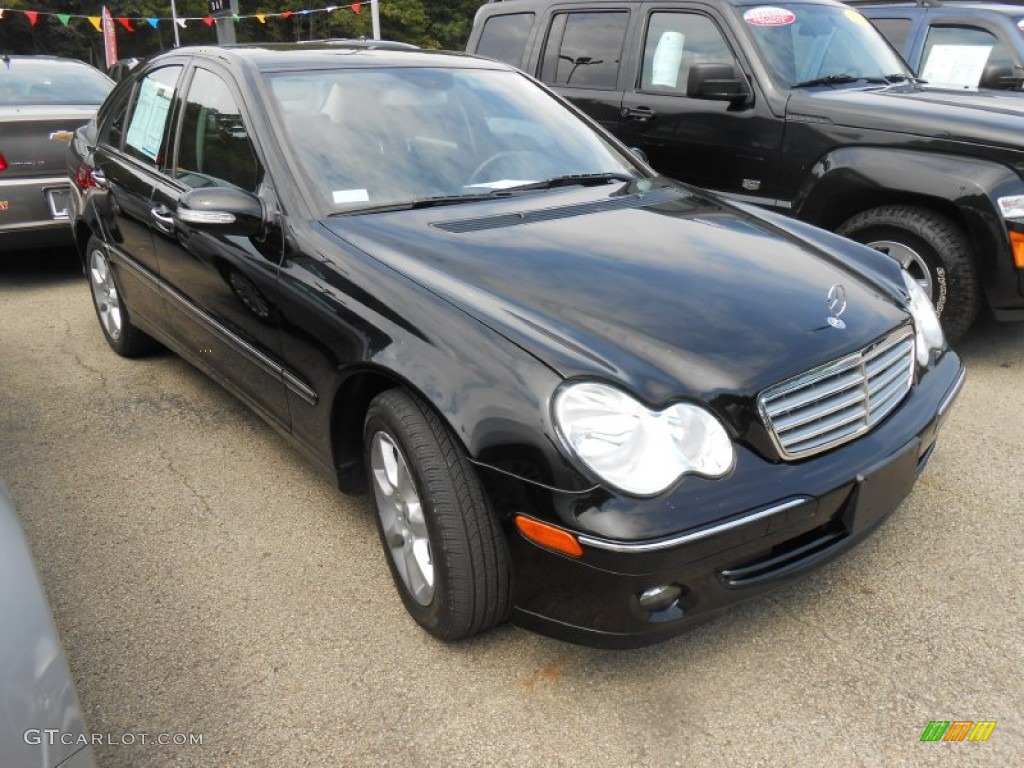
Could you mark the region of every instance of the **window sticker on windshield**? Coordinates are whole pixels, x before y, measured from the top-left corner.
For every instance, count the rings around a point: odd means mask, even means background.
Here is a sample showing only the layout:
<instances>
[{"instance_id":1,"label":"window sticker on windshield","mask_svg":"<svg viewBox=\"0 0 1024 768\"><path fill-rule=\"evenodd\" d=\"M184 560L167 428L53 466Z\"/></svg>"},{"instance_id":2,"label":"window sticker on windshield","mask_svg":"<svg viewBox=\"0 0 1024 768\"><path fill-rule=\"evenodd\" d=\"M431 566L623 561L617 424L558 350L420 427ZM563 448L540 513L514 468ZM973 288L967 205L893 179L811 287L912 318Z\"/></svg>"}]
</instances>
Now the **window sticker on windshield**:
<instances>
[{"instance_id":1,"label":"window sticker on windshield","mask_svg":"<svg viewBox=\"0 0 1024 768\"><path fill-rule=\"evenodd\" d=\"M681 32L668 30L660 36L653 58L652 73L652 85L665 87L676 88L678 83L679 69L683 53L685 37Z\"/></svg>"},{"instance_id":2,"label":"window sticker on windshield","mask_svg":"<svg viewBox=\"0 0 1024 768\"><path fill-rule=\"evenodd\" d=\"M791 25L796 19L796 15L792 11L782 8L765 6L751 9L747 11L743 14L743 18L746 23L755 26L770 27Z\"/></svg>"},{"instance_id":3,"label":"window sticker on windshield","mask_svg":"<svg viewBox=\"0 0 1024 768\"><path fill-rule=\"evenodd\" d=\"M370 198L367 189L350 189L348 190L337 190L333 191L333 202L336 204L341 204L359 202L368 202Z\"/></svg>"},{"instance_id":4,"label":"window sticker on windshield","mask_svg":"<svg viewBox=\"0 0 1024 768\"><path fill-rule=\"evenodd\" d=\"M920 76L928 85L950 88L977 88L993 46L941 45L933 45Z\"/></svg>"}]
</instances>

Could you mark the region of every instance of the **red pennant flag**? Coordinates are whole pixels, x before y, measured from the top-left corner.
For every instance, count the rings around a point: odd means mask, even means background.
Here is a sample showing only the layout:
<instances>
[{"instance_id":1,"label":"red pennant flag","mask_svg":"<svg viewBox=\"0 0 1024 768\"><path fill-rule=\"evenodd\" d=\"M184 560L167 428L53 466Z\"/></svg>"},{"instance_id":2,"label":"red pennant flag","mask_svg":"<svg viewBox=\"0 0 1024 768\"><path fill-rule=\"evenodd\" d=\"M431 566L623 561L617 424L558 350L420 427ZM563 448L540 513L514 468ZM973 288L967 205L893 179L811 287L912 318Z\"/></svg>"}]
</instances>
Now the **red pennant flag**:
<instances>
[{"instance_id":1,"label":"red pennant flag","mask_svg":"<svg viewBox=\"0 0 1024 768\"><path fill-rule=\"evenodd\" d=\"M215 19L211 16L206 16L208 17L203 17L203 21L208 27L212 27L215 22Z\"/></svg>"},{"instance_id":2,"label":"red pennant flag","mask_svg":"<svg viewBox=\"0 0 1024 768\"><path fill-rule=\"evenodd\" d=\"M286 11L281 14L281 18L287 19L291 17L292 16L292 12L290 11Z\"/></svg>"},{"instance_id":3,"label":"red pennant flag","mask_svg":"<svg viewBox=\"0 0 1024 768\"><path fill-rule=\"evenodd\" d=\"M129 32L133 32L135 31L131 24L129 19L124 17L117 17L116 20L119 24Z\"/></svg>"},{"instance_id":4,"label":"red pennant flag","mask_svg":"<svg viewBox=\"0 0 1024 768\"><path fill-rule=\"evenodd\" d=\"M352 11L356 14L360 14L361 12L361 3L355 3L351 5Z\"/></svg>"},{"instance_id":5,"label":"red pennant flag","mask_svg":"<svg viewBox=\"0 0 1024 768\"><path fill-rule=\"evenodd\" d=\"M36 25L38 19L39 13L36 11L23 11L28 18L32 26Z\"/></svg>"}]
</instances>

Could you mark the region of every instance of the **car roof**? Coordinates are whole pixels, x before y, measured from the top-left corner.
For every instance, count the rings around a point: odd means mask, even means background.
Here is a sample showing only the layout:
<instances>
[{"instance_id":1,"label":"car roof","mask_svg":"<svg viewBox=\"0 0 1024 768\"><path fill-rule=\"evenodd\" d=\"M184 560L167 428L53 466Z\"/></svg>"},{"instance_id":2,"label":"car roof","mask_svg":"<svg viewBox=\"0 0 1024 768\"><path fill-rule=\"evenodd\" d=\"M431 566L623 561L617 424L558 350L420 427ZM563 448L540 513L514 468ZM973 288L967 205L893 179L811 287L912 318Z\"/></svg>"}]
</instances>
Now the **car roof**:
<instances>
[{"instance_id":1,"label":"car roof","mask_svg":"<svg viewBox=\"0 0 1024 768\"><path fill-rule=\"evenodd\" d=\"M342 42L221 46L199 46L176 49L151 59L150 64L166 57L185 55L198 58L212 58L250 66L262 71L273 71L373 67L428 67L494 69L513 69L501 63L459 52L441 51L429 51L386 44L381 46L367 45L365 41L355 41L355 45Z\"/></svg>"},{"instance_id":2,"label":"car roof","mask_svg":"<svg viewBox=\"0 0 1024 768\"><path fill-rule=\"evenodd\" d=\"M609 3L617 5L636 5L649 2L651 0L490 0L480 7L482 9L493 9L497 12L502 6L541 6L586 4L595 6ZM770 0L708 0L712 2L718 1L738 7L771 5ZM787 4L840 6L845 4L836 0L781 0Z\"/></svg>"},{"instance_id":3,"label":"car roof","mask_svg":"<svg viewBox=\"0 0 1024 768\"><path fill-rule=\"evenodd\" d=\"M41 63L46 64L81 66L96 69L86 62L79 59L46 55L3 54L0 58L0 65L9 67L14 66L20 67L35 66Z\"/></svg>"},{"instance_id":4,"label":"car roof","mask_svg":"<svg viewBox=\"0 0 1024 768\"><path fill-rule=\"evenodd\" d=\"M855 7L879 8L888 7L899 8L918 7L923 11L928 9L939 10L954 10L959 14L967 16L972 12L976 14L999 14L1007 16L1020 17L1024 16L1024 2L1015 3L1011 2L990 2L969 0L847 0L848 4Z\"/></svg>"}]
</instances>

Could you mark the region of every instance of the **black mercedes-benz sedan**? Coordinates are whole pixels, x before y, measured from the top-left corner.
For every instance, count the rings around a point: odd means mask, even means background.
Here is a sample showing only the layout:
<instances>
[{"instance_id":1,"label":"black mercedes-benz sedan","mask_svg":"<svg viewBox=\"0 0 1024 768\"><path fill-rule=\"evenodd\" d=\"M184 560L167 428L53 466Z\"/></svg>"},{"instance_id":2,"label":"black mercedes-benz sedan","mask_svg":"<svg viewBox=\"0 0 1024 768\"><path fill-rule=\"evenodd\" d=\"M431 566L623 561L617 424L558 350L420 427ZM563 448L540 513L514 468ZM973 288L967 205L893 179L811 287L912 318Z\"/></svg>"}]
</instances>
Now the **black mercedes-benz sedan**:
<instances>
[{"instance_id":1,"label":"black mercedes-benz sedan","mask_svg":"<svg viewBox=\"0 0 1024 768\"><path fill-rule=\"evenodd\" d=\"M899 506L924 467L965 374L919 284L885 255L798 222L731 203L662 177L567 103L512 67L463 55L379 47L305 46L182 49L150 60L117 86L93 122L78 132L69 151L69 172L76 185L72 221L103 335L117 354L136 357L161 342L230 389L348 491L373 493L381 541L401 599L415 620L439 639L463 639L505 620L585 644L625 647L659 641L833 558L865 537Z\"/></svg>"}]
</instances>

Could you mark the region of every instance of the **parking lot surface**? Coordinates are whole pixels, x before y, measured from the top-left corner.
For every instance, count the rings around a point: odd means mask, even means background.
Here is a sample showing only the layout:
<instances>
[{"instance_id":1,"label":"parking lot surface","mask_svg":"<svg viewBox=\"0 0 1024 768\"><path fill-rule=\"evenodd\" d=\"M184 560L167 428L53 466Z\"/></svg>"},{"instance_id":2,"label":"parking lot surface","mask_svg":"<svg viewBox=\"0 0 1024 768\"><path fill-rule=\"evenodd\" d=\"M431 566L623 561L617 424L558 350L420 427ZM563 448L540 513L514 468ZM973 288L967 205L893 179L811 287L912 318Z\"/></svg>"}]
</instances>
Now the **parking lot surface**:
<instances>
[{"instance_id":1,"label":"parking lot surface","mask_svg":"<svg viewBox=\"0 0 1024 768\"><path fill-rule=\"evenodd\" d=\"M687 635L645 650L620 652L581 648L506 626L472 641L447 646L429 637L408 617L393 588L366 499L343 497L242 404L169 352L134 362L117 357L104 342L73 254L5 254L0 264L0 473L19 510L66 649L88 726L104 740L96 751L100 766L631 766L1012 765L1024 754L1024 624L1021 605L1024 491L1024 325L979 324L959 346L969 370L966 387L913 494L873 537L841 559L791 586L736 608ZM922 732L932 720L995 720L998 724L985 743L921 743Z\"/></svg>"}]
</instances>

